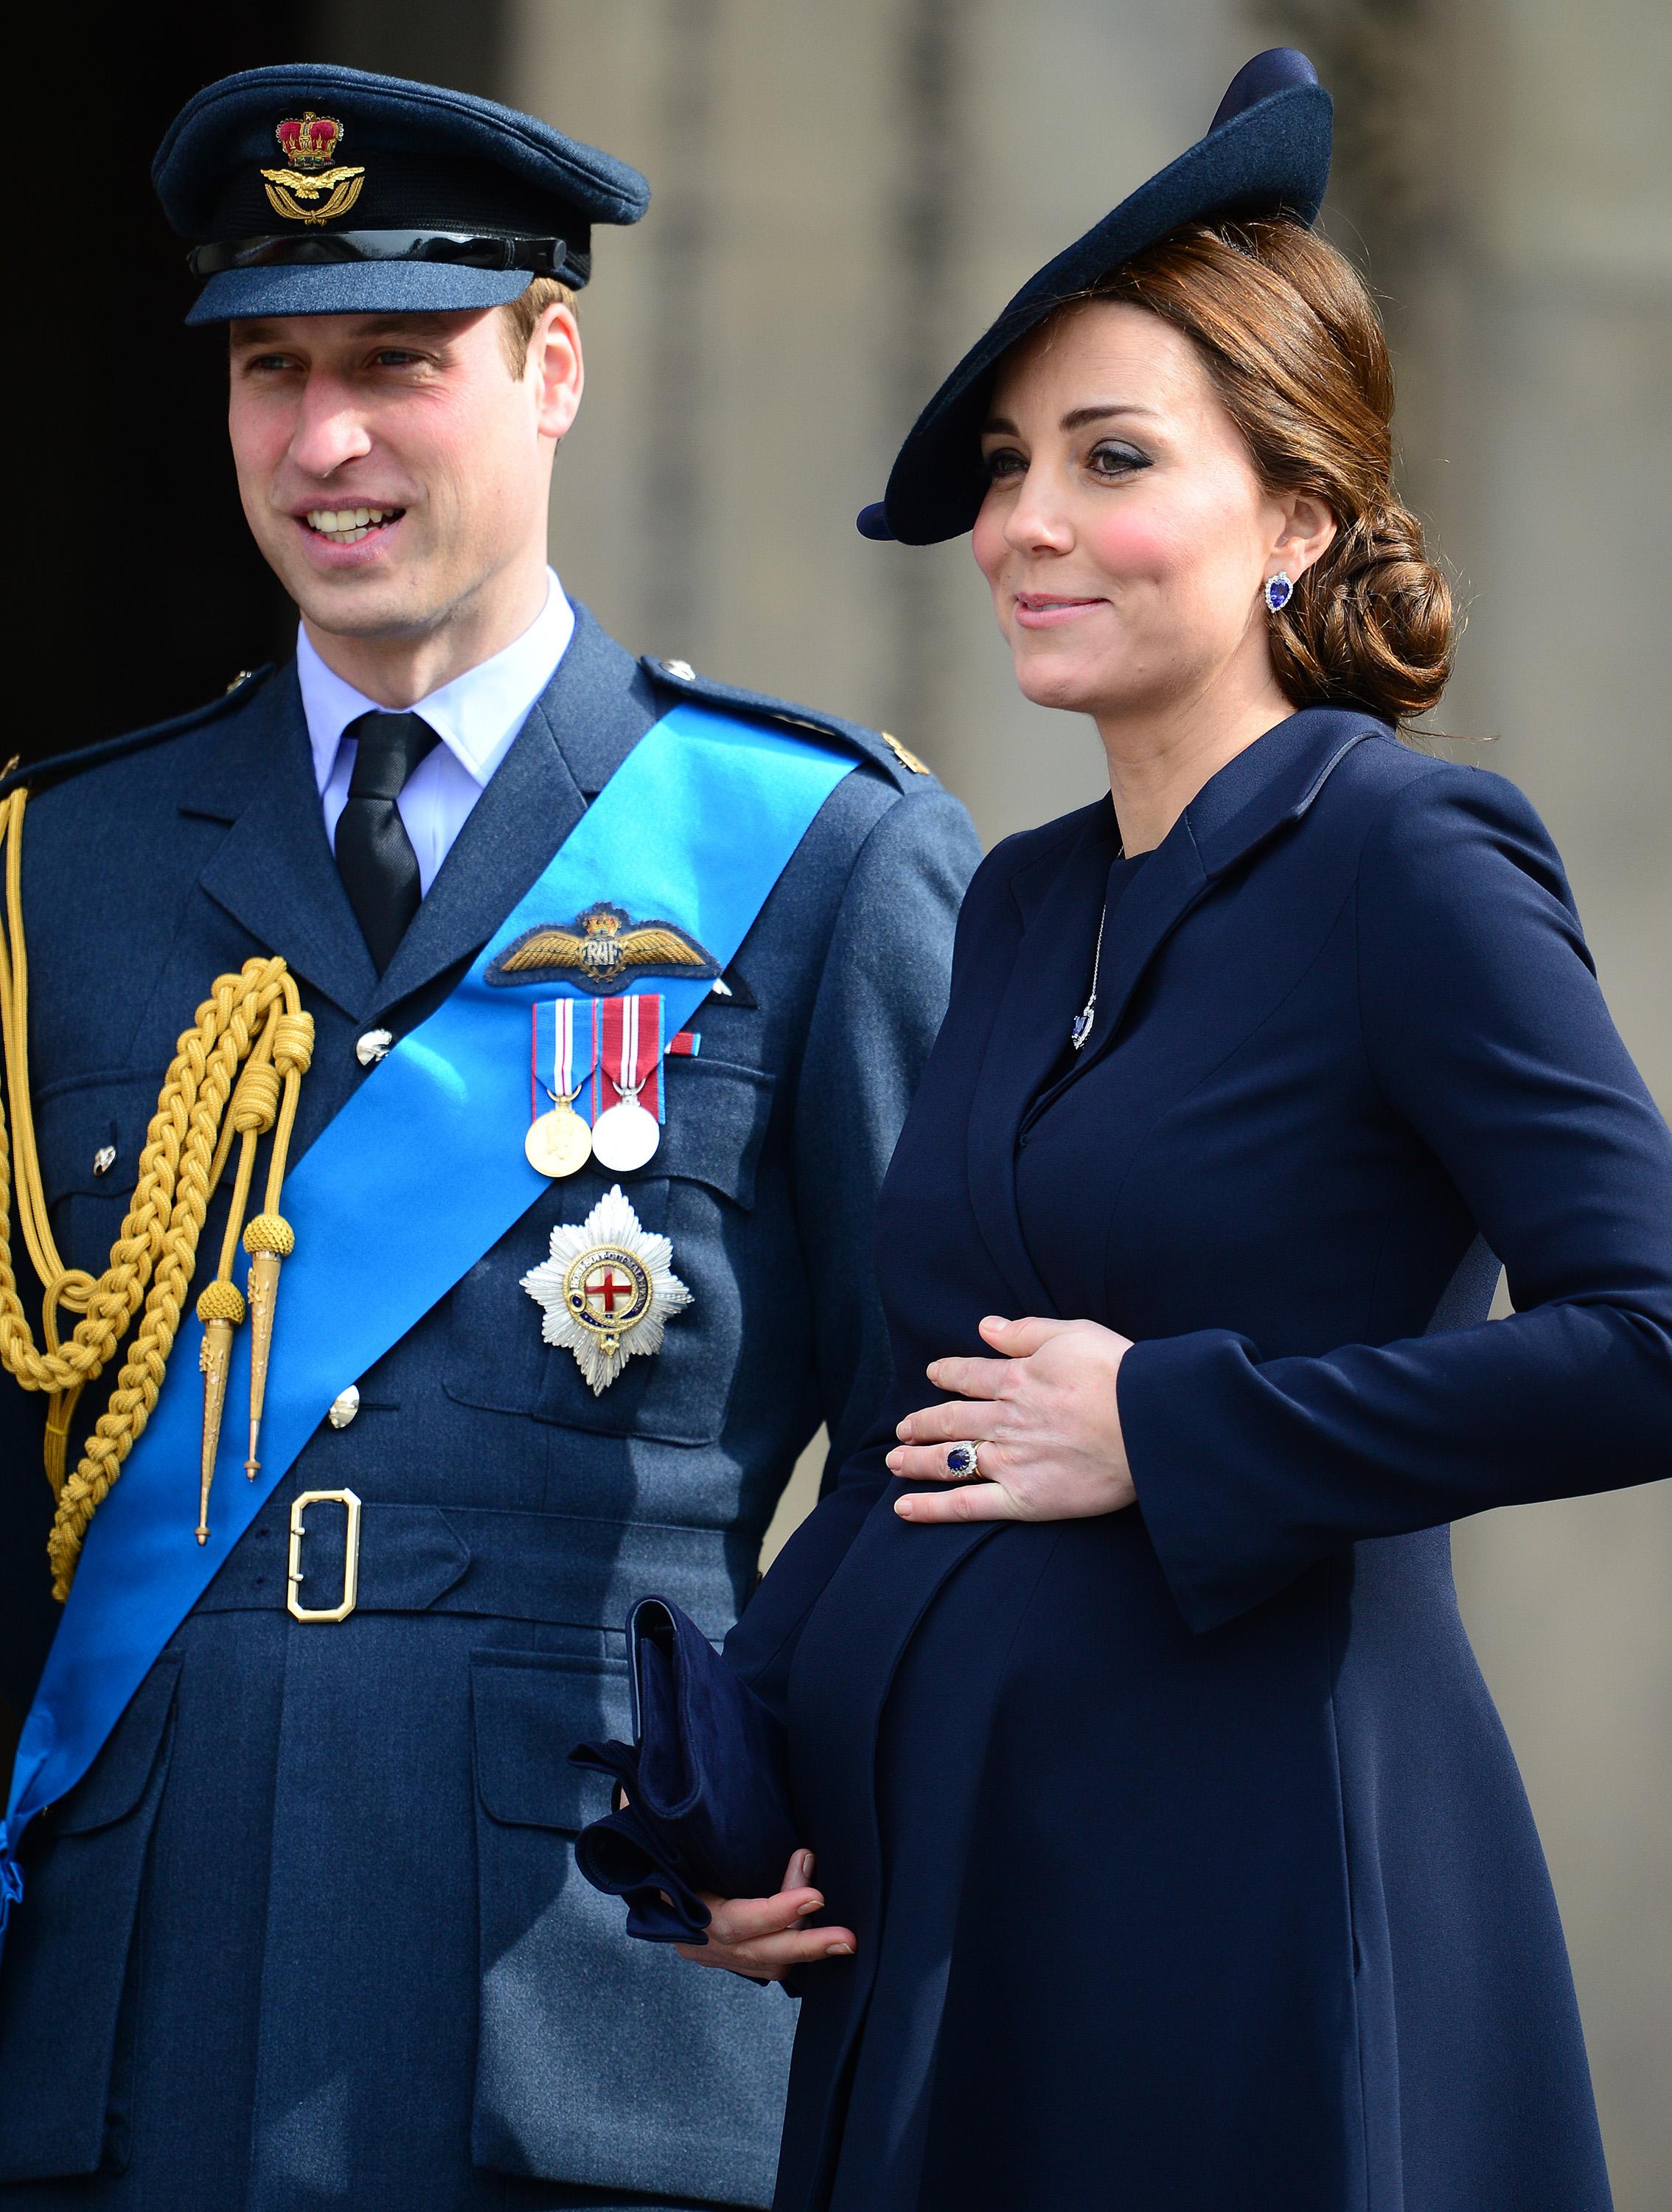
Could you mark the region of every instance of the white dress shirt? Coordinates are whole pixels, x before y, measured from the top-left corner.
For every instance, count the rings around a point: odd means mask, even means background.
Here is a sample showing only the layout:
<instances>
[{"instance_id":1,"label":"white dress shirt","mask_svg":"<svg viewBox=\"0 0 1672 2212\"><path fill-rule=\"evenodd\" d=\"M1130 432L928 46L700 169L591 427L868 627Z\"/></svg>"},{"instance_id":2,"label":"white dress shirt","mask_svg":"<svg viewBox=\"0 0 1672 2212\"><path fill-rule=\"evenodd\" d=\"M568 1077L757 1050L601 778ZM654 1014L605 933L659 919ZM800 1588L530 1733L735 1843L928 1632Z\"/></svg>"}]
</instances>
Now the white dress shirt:
<instances>
[{"instance_id":1,"label":"white dress shirt","mask_svg":"<svg viewBox=\"0 0 1672 2212\"><path fill-rule=\"evenodd\" d=\"M502 651L415 702L410 710L433 727L441 741L415 769L398 800L399 811L420 867L422 892L426 894L471 809L559 664L574 633L575 615L555 572L548 568L549 589L545 605L529 629ZM365 696L325 664L299 623L296 667L328 839L334 846L335 830L348 795L358 741L343 734L364 713L393 711Z\"/></svg>"}]
</instances>

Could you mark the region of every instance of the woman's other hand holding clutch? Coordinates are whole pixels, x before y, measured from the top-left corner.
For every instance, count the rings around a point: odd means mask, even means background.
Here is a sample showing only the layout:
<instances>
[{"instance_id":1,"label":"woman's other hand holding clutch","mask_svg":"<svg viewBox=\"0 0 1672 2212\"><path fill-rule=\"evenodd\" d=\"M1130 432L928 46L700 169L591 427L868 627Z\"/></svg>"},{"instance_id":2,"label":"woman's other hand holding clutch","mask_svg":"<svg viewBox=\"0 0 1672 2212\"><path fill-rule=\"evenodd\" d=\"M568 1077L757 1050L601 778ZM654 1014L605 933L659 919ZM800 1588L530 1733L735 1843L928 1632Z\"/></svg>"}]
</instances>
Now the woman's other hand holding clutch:
<instances>
[{"instance_id":1,"label":"woman's other hand holding clutch","mask_svg":"<svg viewBox=\"0 0 1672 2212\"><path fill-rule=\"evenodd\" d=\"M812 1852L800 1850L792 1856L780 1894L769 1899L726 1899L703 1893L711 1917L706 1945L676 1945L679 1955L692 1963L730 1971L757 1981L780 1981L790 1972L831 1957L852 1955L857 1945L850 1930L831 1927L807 1928L802 1923L825 1902L821 1893L809 1887L814 1863Z\"/></svg>"},{"instance_id":2,"label":"woman's other hand holding clutch","mask_svg":"<svg viewBox=\"0 0 1672 2212\"><path fill-rule=\"evenodd\" d=\"M887 1455L890 1470L903 1480L945 1482L945 1494L914 1493L896 1501L896 1515L916 1523L1001 1519L1038 1521L1094 1516L1116 1511L1135 1502L1116 1400L1116 1377L1131 1340L1092 1322L988 1317L981 1323L981 1335L1001 1356L993 1358L947 1358L933 1362L926 1371L932 1384L958 1395L909 1415L897 1425L901 1443ZM976 1467L952 1447L975 1446Z\"/></svg>"}]
</instances>

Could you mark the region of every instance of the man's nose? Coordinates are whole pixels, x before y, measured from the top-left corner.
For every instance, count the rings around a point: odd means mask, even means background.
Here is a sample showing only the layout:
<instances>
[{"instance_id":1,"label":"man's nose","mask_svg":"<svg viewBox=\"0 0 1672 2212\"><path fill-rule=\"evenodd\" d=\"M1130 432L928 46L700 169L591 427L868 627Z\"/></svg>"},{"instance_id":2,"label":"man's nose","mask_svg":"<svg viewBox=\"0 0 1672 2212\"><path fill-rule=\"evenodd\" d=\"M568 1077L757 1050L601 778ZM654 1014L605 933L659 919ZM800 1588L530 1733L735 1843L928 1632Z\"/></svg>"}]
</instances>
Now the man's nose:
<instances>
[{"instance_id":1,"label":"man's nose","mask_svg":"<svg viewBox=\"0 0 1672 2212\"><path fill-rule=\"evenodd\" d=\"M288 458L302 472L322 480L354 459L364 457L372 449L372 438L348 391L336 380L310 377L302 392Z\"/></svg>"}]
</instances>

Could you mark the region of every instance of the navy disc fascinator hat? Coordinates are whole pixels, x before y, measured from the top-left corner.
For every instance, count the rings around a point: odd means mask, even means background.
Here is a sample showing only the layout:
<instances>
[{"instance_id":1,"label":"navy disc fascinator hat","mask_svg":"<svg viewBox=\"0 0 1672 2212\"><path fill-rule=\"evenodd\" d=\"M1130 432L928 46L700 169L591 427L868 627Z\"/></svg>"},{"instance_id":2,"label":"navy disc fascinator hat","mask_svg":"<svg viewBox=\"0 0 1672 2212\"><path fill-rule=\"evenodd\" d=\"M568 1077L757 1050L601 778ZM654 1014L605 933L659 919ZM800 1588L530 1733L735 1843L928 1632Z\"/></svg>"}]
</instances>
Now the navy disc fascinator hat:
<instances>
[{"instance_id":1,"label":"navy disc fascinator hat","mask_svg":"<svg viewBox=\"0 0 1672 2212\"><path fill-rule=\"evenodd\" d=\"M170 226L196 244L187 260L204 287L186 319L192 324L287 315L437 312L488 307L515 300L538 275L580 289L591 275L593 225L635 223L648 205L648 186L636 170L532 117L467 93L331 64L289 64L253 69L216 82L192 96L172 124L153 162L152 179Z\"/></svg>"},{"instance_id":2,"label":"navy disc fascinator hat","mask_svg":"<svg viewBox=\"0 0 1672 2212\"><path fill-rule=\"evenodd\" d=\"M1305 55L1279 47L1254 57L1233 78L1205 136L1031 278L953 371L921 415L897 454L883 501L861 511L857 526L866 538L927 545L970 530L987 490L978 445L997 363L1008 349L1061 305L1186 223L1207 218L1285 216L1307 227L1316 218L1328 179L1333 105Z\"/></svg>"}]
</instances>

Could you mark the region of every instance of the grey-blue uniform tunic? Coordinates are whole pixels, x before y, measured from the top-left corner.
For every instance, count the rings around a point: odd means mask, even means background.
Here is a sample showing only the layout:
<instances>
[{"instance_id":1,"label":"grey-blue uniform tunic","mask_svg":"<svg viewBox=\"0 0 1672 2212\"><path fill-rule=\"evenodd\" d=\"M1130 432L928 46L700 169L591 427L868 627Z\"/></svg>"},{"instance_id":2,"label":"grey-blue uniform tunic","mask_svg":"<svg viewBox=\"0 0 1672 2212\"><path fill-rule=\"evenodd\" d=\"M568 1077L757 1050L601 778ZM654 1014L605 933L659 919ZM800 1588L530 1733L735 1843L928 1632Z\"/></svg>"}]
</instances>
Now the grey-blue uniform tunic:
<instances>
[{"instance_id":1,"label":"grey-blue uniform tunic","mask_svg":"<svg viewBox=\"0 0 1672 2212\"><path fill-rule=\"evenodd\" d=\"M647 727L684 696L814 721L863 756L822 808L696 1026L702 1054L669 1062L661 1150L624 1188L696 1297L664 1344L594 1398L569 1352L549 1347L520 1279L613 1180L593 1169L556 1184L359 1384L358 1416L317 1434L157 1662L89 1775L30 1832L0 1987L0 2203L133 2212L299 2212L325 2206L404 2212L660 2200L769 2203L793 2002L619 1937L619 1911L575 1876L570 1844L603 1786L564 1764L577 1739L628 1732L621 1625L630 1597L663 1589L720 1634L751 1591L761 1536L793 1460L823 1419L838 1462L854 1447L887 1374L869 1249L872 1200L944 1006L954 913L978 853L964 810L872 733L635 662L581 609L571 647L466 823L385 976L376 977L327 847L294 672L283 669L148 744L120 746L31 799L24 834L33 1074L43 1175L65 1261L98 1269L117 1233L163 1068L214 975L267 951L286 957L319 1027L299 1131L304 1146L364 1080L356 1042L376 1025L403 1034L435 1007ZM298 1625L284 1610L288 1510L299 1490L348 1486L365 1501L357 1610L340 1625ZM0 1379L7 1515L44 1587L41 1402ZM323 1508L306 1557L311 1587L335 1594L342 1517Z\"/></svg>"}]
</instances>

